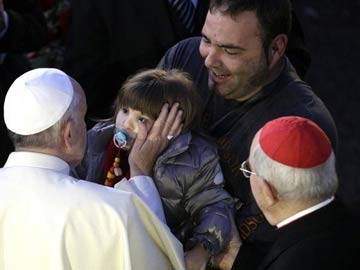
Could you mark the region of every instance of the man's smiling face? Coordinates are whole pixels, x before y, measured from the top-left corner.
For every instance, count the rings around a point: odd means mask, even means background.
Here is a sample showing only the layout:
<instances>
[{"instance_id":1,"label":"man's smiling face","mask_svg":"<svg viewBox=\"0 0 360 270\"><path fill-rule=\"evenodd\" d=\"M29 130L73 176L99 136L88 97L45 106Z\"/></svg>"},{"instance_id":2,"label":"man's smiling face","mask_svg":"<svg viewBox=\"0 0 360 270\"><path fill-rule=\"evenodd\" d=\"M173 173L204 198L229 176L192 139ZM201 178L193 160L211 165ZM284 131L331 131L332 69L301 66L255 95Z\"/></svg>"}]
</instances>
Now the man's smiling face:
<instances>
[{"instance_id":1,"label":"man's smiling face","mask_svg":"<svg viewBox=\"0 0 360 270\"><path fill-rule=\"evenodd\" d=\"M242 12L235 17L223 14L219 11L208 12L202 32L203 37L199 49L209 73L209 86L219 95L227 99L232 99L241 101L249 98L255 94L265 83L268 78L269 74L268 68L261 37L260 27L255 12L247 11Z\"/></svg>"}]
</instances>

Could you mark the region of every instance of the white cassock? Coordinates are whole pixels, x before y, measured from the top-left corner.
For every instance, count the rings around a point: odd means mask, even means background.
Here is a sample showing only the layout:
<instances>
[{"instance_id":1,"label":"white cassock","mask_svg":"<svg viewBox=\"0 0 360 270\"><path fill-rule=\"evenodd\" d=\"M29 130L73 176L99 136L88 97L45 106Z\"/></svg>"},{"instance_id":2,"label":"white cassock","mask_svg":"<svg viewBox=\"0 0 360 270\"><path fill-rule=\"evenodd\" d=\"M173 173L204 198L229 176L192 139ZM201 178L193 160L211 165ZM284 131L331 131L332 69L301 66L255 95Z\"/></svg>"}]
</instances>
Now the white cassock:
<instances>
[{"instance_id":1,"label":"white cassock","mask_svg":"<svg viewBox=\"0 0 360 270\"><path fill-rule=\"evenodd\" d=\"M56 157L37 153L25 152L12 152L4 168L0 169L0 270L53 270L62 269L85 270L111 270L115 269L124 270L152 270L185 269L183 257L182 245L172 234L169 229L138 196L130 192L118 190L88 182L75 179L69 175L69 167L66 162ZM146 197L159 196L149 188L139 194L146 202ZM147 185L146 178L132 180L131 184ZM163 217L162 209L154 209L161 218Z\"/></svg>"}]
</instances>

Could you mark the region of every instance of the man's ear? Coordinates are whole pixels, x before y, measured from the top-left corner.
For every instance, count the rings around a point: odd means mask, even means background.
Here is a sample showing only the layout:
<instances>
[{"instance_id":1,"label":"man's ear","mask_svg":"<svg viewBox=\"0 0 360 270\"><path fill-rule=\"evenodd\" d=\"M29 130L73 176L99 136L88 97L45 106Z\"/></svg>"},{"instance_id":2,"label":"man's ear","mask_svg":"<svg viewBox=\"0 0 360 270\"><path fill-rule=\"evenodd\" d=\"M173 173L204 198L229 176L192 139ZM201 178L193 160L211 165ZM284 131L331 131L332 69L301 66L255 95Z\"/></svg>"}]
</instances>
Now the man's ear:
<instances>
[{"instance_id":1,"label":"man's ear","mask_svg":"<svg viewBox=\"0 0 360 270\"><path fill-rule=\"evenodd\" d=\"M285 53L285 51L288 41L288 37L284 34L280 34L273 39L269 46L268 51L268 60L269 66L270 68L276 65Z\"/></svg>"},{"instance_id":2,"label":"man's ear","mask_svg":"<svg viewBox=\"0 0 360 270\"><path fill-rule=\"evenodd\" d=\"M279 201L276 189L265 179L262 179L261 183L260 183L262 190L264 199L267 204L268 207L270 207L277 203Z\"/></svg>"},{"instance_id":3,"label":"man's ear","mask_svg":"<svg viewBox=\"0 0 360 270\"><path fill-rule=\"evenodd\" d=\"M63 130L63 138L64 146L67 150L68 149L72 147L74 143L73 138L73 128L74 122L69 119L65 124Z\"/></svg>"}]
</instances>

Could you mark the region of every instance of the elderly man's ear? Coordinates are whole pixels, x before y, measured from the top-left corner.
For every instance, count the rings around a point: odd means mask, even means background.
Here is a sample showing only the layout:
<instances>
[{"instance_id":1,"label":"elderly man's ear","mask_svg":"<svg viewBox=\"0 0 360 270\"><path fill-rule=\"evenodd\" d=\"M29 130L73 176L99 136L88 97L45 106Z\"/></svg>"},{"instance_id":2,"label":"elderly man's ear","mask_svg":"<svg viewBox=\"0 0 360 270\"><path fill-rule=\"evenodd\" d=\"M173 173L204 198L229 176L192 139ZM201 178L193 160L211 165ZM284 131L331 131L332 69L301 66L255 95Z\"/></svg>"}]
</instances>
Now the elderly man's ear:
<instances>
[{"instance_id":1,"label":"elderly man's ear","mask_svg":"<svg viewBox=\"0 0 360 270\"><path fill-rule=\"evenodd\" d=\"M277 191L276 190L272 185L272 184L267 181L266 179L262 179L259 184L261 188L264 201L265 202L267 207L271 207L276 204L279 200Z\"/></svg>"},{"instance_id":2,"label":"elderly man's ear","mask_svg":"<svg viewBox=\"0 0 360 270\"><path fill-rule=\"evenodd\" d=\"M76 142L74 135L75 129L75 123L70 118L66 123L63 130L63 139L64 145L66 149L72 149L74 146Z\"/></svg>"}]
</instances>

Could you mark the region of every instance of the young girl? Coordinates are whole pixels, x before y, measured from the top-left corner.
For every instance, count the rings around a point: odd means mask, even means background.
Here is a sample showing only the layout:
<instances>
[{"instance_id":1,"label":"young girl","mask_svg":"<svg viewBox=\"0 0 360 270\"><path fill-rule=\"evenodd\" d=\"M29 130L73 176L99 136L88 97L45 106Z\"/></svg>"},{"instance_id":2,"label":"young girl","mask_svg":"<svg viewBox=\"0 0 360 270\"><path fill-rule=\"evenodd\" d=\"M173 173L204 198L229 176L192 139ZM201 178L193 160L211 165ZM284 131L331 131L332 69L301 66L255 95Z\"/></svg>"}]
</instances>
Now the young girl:
<instances>
[{"instance_id":1,"label":"young girl","mask_svg":"<svg viewBox=\"0 0 360 270\"><path fill-rule=\"evenodd\" d=\"M115 103L115 121L98 123L88 133L88 147L85 158L81 165L77 170L79 176L90 181L112 186L130 173L127 161L128 151L131 151L132 143L138 132L138 120L143 121L149 129L159 114L163 104L167 102L170 106L178 101L183 112L183 128L181 134L173 134L169 136L170 144L157 159L153 169L153 178L161 197L167 222L172 231L184 245L186 251L200 245L213 256L219 253L229 240L231 228L230 217L232 206L231 196L223 189L224 181L217 154L216 147L196 131L199 124L201 112L201 102L191 81L186 74L177 70L167 71L156 69L141 72L127 80L120 90Z\"/></svg>"}]
</instances>

